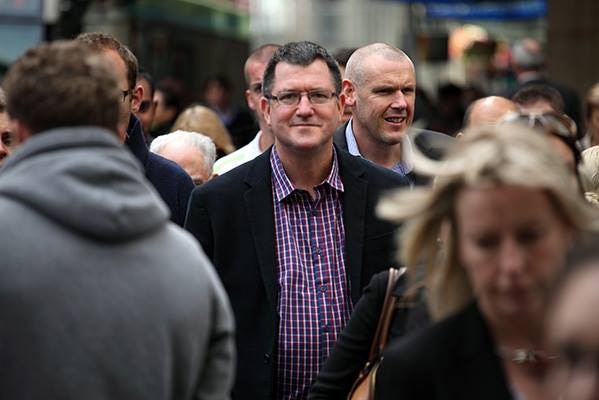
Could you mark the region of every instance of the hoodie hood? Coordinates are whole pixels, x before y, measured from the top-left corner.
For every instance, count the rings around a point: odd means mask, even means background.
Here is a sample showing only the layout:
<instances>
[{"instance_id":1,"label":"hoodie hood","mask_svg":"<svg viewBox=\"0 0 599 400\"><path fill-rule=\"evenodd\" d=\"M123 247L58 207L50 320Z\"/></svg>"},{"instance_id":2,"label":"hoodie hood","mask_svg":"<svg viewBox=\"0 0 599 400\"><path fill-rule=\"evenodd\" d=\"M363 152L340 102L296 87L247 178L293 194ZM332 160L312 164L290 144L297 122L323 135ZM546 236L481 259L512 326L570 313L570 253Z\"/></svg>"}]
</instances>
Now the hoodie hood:
<instances>
[{"instance_id":1,"label":"hoodie hood","mask_svg":"<svg viewBox=\"0 0 599 400\"><path fill-rule=\"evenodd\" d=\"M70 127L50 130L33 136L9 156L0 170L0 196L20 203L60 225L81 234L105 241L123 241L130 240L160 228L168 222L169 212L159 196L145 179L139 163L118 141L114 133L97 127Z\"/></svg>"}]
</instances>

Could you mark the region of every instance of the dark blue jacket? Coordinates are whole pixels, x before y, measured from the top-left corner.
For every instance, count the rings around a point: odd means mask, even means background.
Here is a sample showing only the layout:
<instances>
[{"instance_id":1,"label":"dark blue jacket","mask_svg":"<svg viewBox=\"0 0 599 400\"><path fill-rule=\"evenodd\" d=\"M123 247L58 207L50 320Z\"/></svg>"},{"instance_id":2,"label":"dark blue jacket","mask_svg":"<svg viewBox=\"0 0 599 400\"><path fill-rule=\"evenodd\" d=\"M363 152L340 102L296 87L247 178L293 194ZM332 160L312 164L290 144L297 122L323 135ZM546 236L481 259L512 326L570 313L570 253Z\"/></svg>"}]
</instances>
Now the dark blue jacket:
<instances>
[{"instance_id":1,"label":"dark blue jacket","mask_svg":"<svg viewBox=\"0 0 599 400\"><path fill-rule=\"evenodd\" d=\"M156 154L150 152L146 143L142 127L138 119L132 115L130 119L125 143L144 167L146 177L153 185L170 210L171 216L171 220L178 225L183 226L187 209L187 204L192 191L195 186L191 178L179 165Z\"/></svg>"}]
</instances>

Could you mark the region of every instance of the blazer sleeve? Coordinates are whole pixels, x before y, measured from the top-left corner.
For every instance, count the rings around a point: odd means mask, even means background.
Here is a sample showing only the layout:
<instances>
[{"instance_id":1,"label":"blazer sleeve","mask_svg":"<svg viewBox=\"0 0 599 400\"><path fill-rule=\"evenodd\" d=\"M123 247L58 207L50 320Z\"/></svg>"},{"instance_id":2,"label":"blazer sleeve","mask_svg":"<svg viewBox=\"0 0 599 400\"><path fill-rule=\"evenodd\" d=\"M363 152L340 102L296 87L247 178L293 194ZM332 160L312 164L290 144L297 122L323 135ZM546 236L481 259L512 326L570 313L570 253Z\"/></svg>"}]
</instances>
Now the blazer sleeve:
<instances>
[{"instance_id":1,"label":"blazer sleeve","mask_svg":"<svg viewBox=\"0 0 599 400\"><path fill-rule=\"evenodd\" d=\"M376 329L385 294L388 277L388 270L375 275L364 291L363 295L358 302L347 325L340 333L330 356L318 376L310 392L309 399L320 399L345 398L359 373L367 361L370 348Z\"/></svg>"}]
</instances>

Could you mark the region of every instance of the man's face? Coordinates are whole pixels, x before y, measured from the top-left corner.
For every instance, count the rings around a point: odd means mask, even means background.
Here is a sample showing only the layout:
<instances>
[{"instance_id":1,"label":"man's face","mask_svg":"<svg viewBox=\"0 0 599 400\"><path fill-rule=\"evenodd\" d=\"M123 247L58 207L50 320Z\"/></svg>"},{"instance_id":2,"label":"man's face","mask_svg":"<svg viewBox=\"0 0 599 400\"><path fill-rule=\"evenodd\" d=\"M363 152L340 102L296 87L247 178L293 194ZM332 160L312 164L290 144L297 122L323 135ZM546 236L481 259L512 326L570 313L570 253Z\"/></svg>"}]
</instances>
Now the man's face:
<instances>
[{"instance_id":1,"label":"man's face","mask_svg":"<svg viewBox=\"0 0 599 400\"><path fill-rule=\"evenodd\" d=\"M138 84L143 88L143 93L139 108L135 114L141 122L143 129L145 133L149 133L150 129L154 116L156 108L156 104L153 99L152 96L149 83L144 79L139 79Z\"/></svg>"},{"instance_id":2,"label":"man's face","mask_svg":"<svg viewBox=\"0 0 599 400\"><path fill-rule=\"evenodd\" d=\"M272 90L272 96L278 96L291 92L302 93L298 105L286 105L276 100L261 99L261 108L275 138L275 142L280 153L285 152L312 154L324 151L329 151L332 144L332 136L339 123L344 103L344 96L333 96L321 104L315 104L309 100L307 92L320 93L329 96L335 92L332 76L326 64L323 60L318 59L308 66L295 65L283 62L276 65Z\"/></svg>"},{"instance_id":3,"label":"man's face","mask_svg":"<svg viewBox=\"0 0 599 400\"><path fill-rule=\"evenodd\" d=\"M399 143L408 130L413 118L415 98L416 82L413 64L407 59L391 61L376 55L371 57L364 62L362 81L357 84L348 80L344 80L344 91L346 95L348 104L352 106L353 119L352 126L357 135L362 136L367 135L370 139L383 144L392 145Z\"/></svg>"},{"instance_id":4,"label":"man's face","mask_svg":"<svg viewBox=\"0 0 599 400\"><path fill-rule=\"evenodd\" d=\"M249 108L255 112L261 129L267 125L260 109L260 100L262 96L262 79L266 64L257 61L247 63L246 72L249 82L249 87L245 93L246 100Z\"/></svg>"},{"instance_id":5,"label":"man's face","mask_svg":"<svg viewBox=\"0 0 599 400\"><path fill-rule=\"evenodd\" d=\"M8 116L7 112L0 112L0 166L6 157L10 154L12 147L14 138L13 133Z\"/></svg>"}]
</instances>

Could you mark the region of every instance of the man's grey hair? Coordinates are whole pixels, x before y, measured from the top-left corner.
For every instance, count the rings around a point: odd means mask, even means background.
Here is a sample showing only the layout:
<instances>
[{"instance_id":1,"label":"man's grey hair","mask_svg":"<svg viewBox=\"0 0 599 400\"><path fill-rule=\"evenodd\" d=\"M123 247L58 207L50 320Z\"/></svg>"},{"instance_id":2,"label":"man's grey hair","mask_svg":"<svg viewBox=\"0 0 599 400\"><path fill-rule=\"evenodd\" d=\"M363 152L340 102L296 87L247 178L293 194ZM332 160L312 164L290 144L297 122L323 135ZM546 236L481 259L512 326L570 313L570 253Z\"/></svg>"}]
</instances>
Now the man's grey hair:
<instances>
[{"instance_id":1,"label":"man's grey hair","mask_svg":"<svg viewBox=\"0 0 599 400\"><path fill-rule=\"evenodd\" d=\"M151 142L150 151L157 154L161 154L162 150L170 143L177 142L185 143L199 150L203 155L206 165L211 172L216 159L216 148L214 142L207 136L201 133L178 130L177 131L167 134L159 136Z\"/></svg>"},{"instance_id":2,"label":"man's grey hair","mask_svg":"<svg viewBox=\"0 0 599 400\"><path fill-rule=\"evenodd\" d=\"M347 62L345 72L345 78L351 81L355 84L359 86L364 83L364 66L365 60L375 55L391 61L402 61L406 60L412 63L411 59L401 50L395 47L385 43L374 43L361 47L354 51Z\"/></svg>"}]
</instances>

